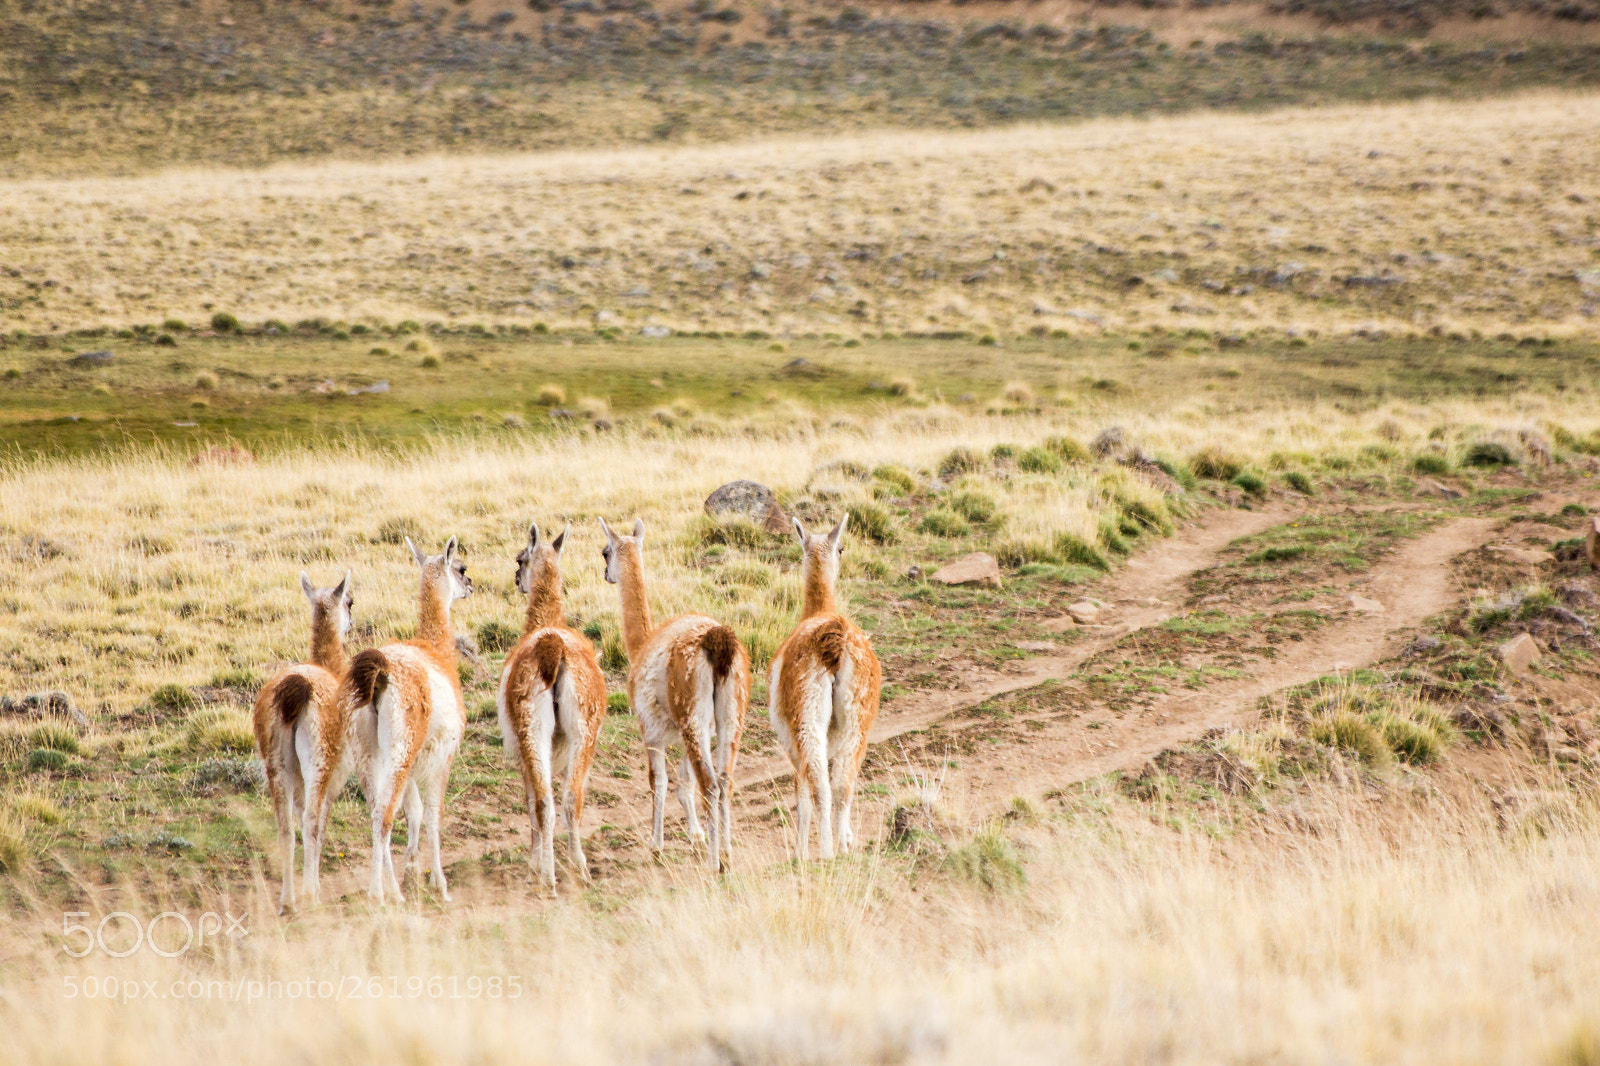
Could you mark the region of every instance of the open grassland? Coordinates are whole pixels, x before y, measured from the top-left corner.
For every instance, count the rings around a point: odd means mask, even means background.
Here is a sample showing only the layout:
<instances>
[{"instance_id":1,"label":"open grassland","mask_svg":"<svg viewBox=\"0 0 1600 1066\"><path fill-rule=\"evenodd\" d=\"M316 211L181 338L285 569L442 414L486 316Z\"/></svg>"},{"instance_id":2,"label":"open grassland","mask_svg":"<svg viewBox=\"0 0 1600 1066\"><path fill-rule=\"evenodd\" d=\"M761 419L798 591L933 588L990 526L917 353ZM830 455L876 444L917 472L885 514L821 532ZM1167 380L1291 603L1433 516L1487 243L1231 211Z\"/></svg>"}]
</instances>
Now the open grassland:
<instances>
[{"instance_id":1,"label":"open grassland","mask_svg":"<svg viewBox=\"0 0 1600 1066\"><path fill-rule=\"evenodd\" d=\"M1259 495L1269 488L1359 477L1411 486L1416 476L1484 472L1470 465L1475 444L1498 441L1523 456L1517 432L1560 426L1563 441L1590 450L1597 421L1588 395L1517 393L1500 400L1394 401L1346 412L1336 403L1236 397L1213 405L1203 394L1161 409L1136 400L967 412L941 403L824 419L788 405L742 418L683 415L688 424L528 437L503 430L476 440L434 443L386 456L356 447L298 451L243 466L135 453L61 461L14 460L0 482L0 546L12 562L0 577L0 691L61 687L110 715L135 713L161 685L244 684L267 663L300 656L304 613L295 575L308 567L323 581L346 566L355 570L363 632L385 634L411 625L414 574L402 537L437 543L461 535L482 591L460 607L461 625L514 624L521 615L508 579L529 520L575 526L574 554L568 568L568 609L619 657L614 590L601 583L595 517L647 519L658 609L669 614L714 601L765 660L794 619L797 550L785 540L707 525L700 503L716 485L745 476L771 485L789 509L817 523L852 509L857 536L878 544L846 557L851 597L879 605L907 568L982 547L1016 564L1045 563L1041 581L1073 580L1072 563L1093 568L1128 548L1123 538L1171 530L1162 491L1112 457L1096 461L1084 445L1111 424L1179 480L1165 482L1182 496L1185 483Z\"/></svg>"},{"instance_id":2,"label":"open grassland","mask_svg":"<svg viewBox=\"0 0 1600 1066\"><path fill-rule=\"evenodd\" d=\"M1471 98L1538 87L1592 87L1600 73L1594 0L1407 0L1397 3L1299 0L1271 3L1119 6L1056 0L1004 3L758 4L637 0L473 0L467 3L259 3L254 0L142 0L138 3L5 0L0 18L0 176L25 177L141 172L177 164L247 166L320 157L369 158L745 139L755 136L900 128L968 128L1207 108L1244 109L1441 96Z\"/></svg>"},{"instance_id":3,"label":"open grassland","mask_svg":"<svg viewBox=\"0 0 1600 1066\"><path fill-rule=\"evenodd\" d=\"M0 444L24 457L117 453L153 444L180 458L239 442L264 457L326 442L363 449L424 446L442 437L500 446L579 433L712 436L848 429L888 417L933 412L983 418L1039 416L1089 434L1136 412L1164 412L1193 423L1327 404L1358 416L1395 403L1423 408L1444 396L1518 406L1546 396L1586 423L1600 347L1585 337L1557 339L1534 331L1490 337L1284 337L1264 330L1248 336L1159 329L1132 335L993 337L966 332L864 341L832 334L779 342L763 336L620 337L611 331L439 330L423 332L318 321L282 334L91 330L57 337L11 337L0 351ZM109 363L86 362L85 352L110 352Z\"/></svg>"},{"instance_id":4,"label":"open grassland","mask_svg":"<svg viewBox=\"0 0 1600 1066\"><path fill-rule=\"evenodd\" d=\"M1263 326L1301 331L1590 332L1600 280L1600 143L1592 95L1544 94L1489 101L1131 120L965 134L883 134L712 147L278 167L259 172L181 171L148 178L8 182L0 186L0 245L9 251L0 300L7 321L35 333L229 312L250 323L312 317L598 326L858 333L971 329L999 334L1161 327L1227 332Z\"/></svg>"},{"instance_id":5,"label":"open grassland","mask_svg":"<svg viewBox=\"0 0 1600 1066\"><path fill-rule=\"evenodd\" d=\"M1312 789L1250 830L1214 839L1199 831L1175 831L1146 805L1109 794L992 828L955 861L928 860L896 848L802 872L766 859L714 886L691 875L625 898L600 890L529 912L492 902L424 915L317 915L279 925L262 890L221 899L178 891L127 901L139 913L227 906L252 913L249 938L167 961L146 950L127 958L65 959L56 942L10 955L0 1007L7 1061L319 1061L768 1063L865 1062L1148 1062L1289 1061L1589 1063L1595 1053L1596 823L1588 811L1545 819L1537 831L1504 833L1486 802L1446 798L1408 775L1386 788L1387 804L1351 791ZM13 912L5 934L12 947L60 924L56 914ZM519 998L490 998L488 977L520 976Z\"/></svg>"},{"instance_id":6,"label":"open grassland","mask_svg":"<svg viewBox=\"0 0 1600 1066\"><path fill-rule=\"evenodd\" d=\"M303 390L343 347L430 341L441 355L440 407L471 402L454 377L506 368L544 410L559 385L575 415L540 433L502 421L413 441L264 442L257 461L175 445L14 454L0 475L0 694L61 688L89 721L21 719L0 726L1 1056L19 1061L214 1057L586 1062L1060 1061L1298 1060L1326 1052L1366 1061L1593 1062L1594 766L1593 580L1577 549L1599 446L1584 343L1426 339L1217 347L1211 335L1077 353L1051 337L999 351L969 339L807 343L807 376L771 376L789 358L760 340L674 337L653 345L574 335L375 333L342 339L310 327L292 335L183 337L115 362L107 419L196 395L190 375L212 374L206 393L253 431L290 411L252 409L294 383L301 406L328 399ZM620 705L605 720L586 819L596 884L547 900L528 893L521 803L492 722L495 669L522 615L510 578L528 519L573 526L565 563L568 616L595 639L614 691L625 663L593 518L644 516L656 610L708 610L735 626L762 669L799 609L794 543L700 513L710 488L737 476L760 478L810 524L851 513L842 592L887 665L887 719L976 673L1020 669L1040 649L1093 645L1077 671L966 706L873 749L857 814L864 854L800 869L790 863L787 783L773 775L740 790L736 872L707 879L676 829L660 865L641 855L637 728ZM416 577L402 538L435 544L459 534L477 590L454 615L486 660L462 671L470 721L452 779L444 833L456 903L416 890L401 911L371 914L353 893L291 920L272 917L270 829L243 707L273 663L303 654L306 609L296 577L355 571L357 646L410 630ZM1142 764L1103 774L1073 768L1192 697L1222 704L1332 631L1367 627L1332 606L1409 543L1466 521L1555 550L1531 570L1485 549L1448 564L1484 590L1426 622L1424 650L1247 701L1228 729L1184 736ZM1052 625L1085 594L1112 597L1121 560L1241 506L1270 509L1174 592L1167 619L1131 633ZM130 946L125 918L81 961L62 928L118 912L249 912L248 933L168 958ZM336 802L324 861L333 885L350 885L366 861L365 807L353 792ZM973 548L1001 557L1005 589L942 589L920 575ZM1514 678L1491 656L1494 643L1539 626L1548 656L1532 675ZM759 682L743 765L780 771ZM47 389L33 359L63 359L59 339L26 353L15 388ZM411 351L392 383L406 405L431 382ZM716 352L731 369L651 381L668 366L708 365ZM921 378L868 386L883 365ZM168 397L169 358L193 359ZM156 943L170 952L183 936L170 918ZM360 408L335 407L329 421L353 427ZM581 416L589 388L615 400ZM1438 478L1464 497L1420 496Z\"/></svg>"}]
</instances>

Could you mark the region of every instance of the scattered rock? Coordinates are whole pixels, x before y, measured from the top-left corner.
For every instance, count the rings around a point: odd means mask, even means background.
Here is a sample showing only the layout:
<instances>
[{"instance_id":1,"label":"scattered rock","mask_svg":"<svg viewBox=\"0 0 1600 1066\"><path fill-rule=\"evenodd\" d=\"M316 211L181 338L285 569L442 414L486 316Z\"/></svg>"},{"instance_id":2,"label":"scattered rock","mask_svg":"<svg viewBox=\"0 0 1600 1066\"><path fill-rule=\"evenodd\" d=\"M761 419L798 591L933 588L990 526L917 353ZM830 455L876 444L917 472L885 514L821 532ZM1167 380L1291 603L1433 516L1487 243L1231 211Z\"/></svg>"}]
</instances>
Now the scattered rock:
<instances>
[{"instance_id":1,"label":"scattered rock","mask_svg":"<svg viewBox=\"0 0 1600 1066\"><path fill-rule=\"evenodd\" d=\"M1059 617L1045 620L1041 623L1041 627L1048 632L1054 632L1059 633L1078 628L1077 624L1068 614Z\"/></svg>"},{"instance_id":2,"label":"scattered rock","mask_svg":"<svg viewBox=\"0 0 1600 1066\"><path fill-rule=\"evenodd\" d=\"M937 583L954 586L971 585L995 588L1002 587L1000 567L996 559L987 553L974 552L939 569L931 576L931 580Z\"/></svg>"},{"instance_id":3,"label":"scattered rock","mask_svg":"<svg viewBox=\"0 0 1600 1066\"><path fill-rule=\"evenodd\" d=\"M1438 496L1448 500L1454 500L1464 498L1465 494L1461 491L1450 487L1431 479L1424 479L1421 483L1421 493Z\"/></svg>"},{"instance_id":4,"label":"scattered rock","mask_svg":"<svg viewBox=\"0 0 1600 1066\"><path fill-rule=\"evenodd\" d=\"M114 361L114 353L109 350L99 350L80 353L71 358L68 363L75 366L90 366L107 365Z\"/></svg>"},{"instance_id":5,"label":"scattered rock","mask_svg":"<svg viewBox=\"0 0 1600 1066\"><path fill-rule=\"evenodd\" d=\"M1075 622L1081 625L1094 624L1098 619L1101 610L1097 605L1089 601L1085 600L1073 604L1068 607L1068 612Z\"/></svg>"},{"instance_id":6,"label":"scattered rock","mask_svg":"<svg viewBox=\"0 0 1600 1066\"><path fill-rule=\"evenodd\" d=\"M1040 641L1017 641L1013 646L1023 651L1044 654L1054 653L1059 650L1060 646L1054 642Z\"/></svg>"},{"instance_id":7,"label":"scattered rock","mask_svg":"<svg viewBox=\"0 0 1600 1066\"><path fill-rule=\"evenodd\" d=\"M820 379L826 375L826 369L815 364L804 358L795 358L786 363L775 372L780 376L790 378Z\"/></svg>"},{"instance_id":8,"label":"scattered rock","mask_svg":"<svg viewBox=\"0 0 1600 1066\"><path fill-rule=\"evenodd\" d=\"M1415 639L1402 650L1402 656L1410 657L1438 648L1442 643L1439 638L1431 636L1423 636Z\"/></svg>"},{"instance_id":9,"label":"scattered rock","mask_svg":"<svg viewBox=\"0 0 1600 1066\"><path fill-rule=\"evenodd\" d=\"M0 696L0 717L26 716L36 718L60 718L69 720L77 726L86 727L90 724L87 718L66 692L53 690L30 694L19 699Z\"/></svg>"},{"instance_id":10,"label":"scattered rock","mask_svg":"<svg viewBox=\"0 0 1600 1066\"><path fill-rule=\"evenodd\" d=\"M749 480L739 480L722 485L707 497L704 504L705 512L716 517L743 517L760 526L770 533L781 535L790 532L790 523L772 490L762 484Z\"/></svg>"},{"instance_id":11,"label":"scattered rock","mask_svg":"<svg viewBox=\"0 0 1600 1066\"><path fill-rule=\"evenodd\" d=\"M923 580L925 576L924 568L919 565L912 565L907 570L905 575L907 579L913 582L919 582Z\"/></svg>"},{"instance_id":12,"label":"scattered rock","mask_svg":"<svg viewBox=\"0 0 1600 1066\"><path fill-rule=\"evenodd\" d=\"M1352 610L1364 613L1383 613L1386 609L1380 602L1357 594L1349 594L1348 599L1348 607Z\"/></svg>"},{"instance_id":13,"label":"scattered rock","mask_svg":"<svg viewBox=\"0 0 1600 1066\"><path fill-rule=\"evenodd\" d=\"M1540 660L1541 655L1535 640L1528 633L1521 633L1497 647L1496 654L1511 672L1518 674L1526 673L1529 667Z\"/></svg>"},{"instance_id":14,"label":"scattered rock","mask_svg":"<svg viewBox=\"0 0 1600 1066\"><path fill-rule=\"evenodd\" d=\"M672 330L666 326L656 325L646 325L639 332L640 336L651 338L663 338L671 336Z\"/></svg>"},{"instance_id":15,"label":"scattered rock","mask_svg":"<svg viewBox=\"0 0 1600 1066\"><path fill-rule=\"evenodd\" d=\"M1231 602L1231 598L1229 594L1224 593L1208 594L1198 601L1199 605L1206 606L1223 603Z\"/></svg>"}]
</instances>

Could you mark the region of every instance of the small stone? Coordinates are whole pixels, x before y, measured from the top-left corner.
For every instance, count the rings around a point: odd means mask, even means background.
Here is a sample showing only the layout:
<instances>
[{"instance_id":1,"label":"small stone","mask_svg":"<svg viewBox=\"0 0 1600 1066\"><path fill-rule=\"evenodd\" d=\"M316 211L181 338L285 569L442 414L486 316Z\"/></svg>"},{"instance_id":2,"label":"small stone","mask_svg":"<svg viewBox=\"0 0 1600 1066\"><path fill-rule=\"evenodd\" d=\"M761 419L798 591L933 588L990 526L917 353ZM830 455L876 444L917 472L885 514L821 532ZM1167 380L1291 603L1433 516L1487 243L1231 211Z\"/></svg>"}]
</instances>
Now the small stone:
<instances>
[{"instance_id":1,"label":"small stone","mask_svg":"<svg viewBox=\"0 0 1600 1066\"><path fill-rule=\"evenodd\" d=\"M1382 613L1386 610L1382 604L1375 600L1352 593L1348 598L1348 607L1352 610L1364 613Z\"/></svg>"},{"instance_id":2,"label":"small stone","mask_svg":"<svg viewBox=\"0 0 1600 1066\"><path fill-rule=\"evenodd\" d=\"M939 569L932 575L931 580L937 583L954 586L969 585L996 588L1002 587L1000 567L996 559L987 553L974 552Z\"/></svg>"},{"instance_id":3,"label":"small stone","mask_svg":"<svg viewBox=\"0 0 1600 1066\"><path fill-rule=\"evenodd\" d=\"M1225 593L1208 594L1198 601L1199 605L1206 606L1229 602L1231 601L1230 595Z\"/></svg>"},{"instance_id":4,"label":"small stone","mask_svg":"<svg viewBox=\"0 0 1600 1066\"><path fill-rule=\"evenodd\" d=\"M1100 613L1100 608L1088 600L1084 600L1073 604L1068 607L1068 612L1075 622L1081 625L1087 625L1096 622Z\"/></svg>"},{"instance_id":5,"label":"small stone","mask_svg":"<svg viewBox=\"0 0 1600 1066\"><path fill-rule=\"evenodd\" d=\"M912 565L907 570L905 575L907 579L914 582L918 582L924 579L925 575L924 568L918 565Z\"/></svg>"},{"instance_id":6,"label":"small stone","mask_svg":"<svg viewBox=\"0 0 1600 1066\"><path fill-rule=\"evenodd\" d=\"M1053 653L1059 650L1059 645L1052 642L1042 641L1017 641L1013 646L1022 651L1044 654Z\"/></svg>"},{"instance_id":7,"label":"small stone","mask_svg":"<svg viewBox=\"0 0 1600 1066\"><path fill-rule=\"evenodd\" d=\"M83 366L106 365L114 361L114 353L109 350L95 350L97 351L84 352L75 356L68 361L71 365Z\"/></svg>"},{"instance_id":8,"label":"small stone","mask_svg":"<svg viewBox=\"0 0 1600 1066\"><path fill-rule=\"evenodd\" d=\"M768 532L777 535L788 533L790 529L789 520L778 503L776 496L770 488L750 480L739 480L722 485L707 497L704 504L705 512L715 517L743 517L760 526Z\"/></svg>"},{"instance_id":9,"label":"small stone","mask_svg":"<svg viewBox=\"0 0 1600 1066\"><path fill-rule=\"evenodd\" d=\"M1522 633L1502 644L1496 650L1496 654L1511 672L1517 674L1526 673L1529 667L1540 660L1541 655L1535 640L1528 633Z\"/></svg>"},{"instance_id":10,"label":"small stone","mask_svg":"<svg viewBox=\"0 0 1600 1066\"><path fill-rule=\"evenodd\" d=\"M1421 484L1421 491L1425 494L1438 496L1448 500L1454 500L1463 498L1465 494L1461 491L1450 487L1431 479L1424 479Z\"/></svg>"}]
</instances>

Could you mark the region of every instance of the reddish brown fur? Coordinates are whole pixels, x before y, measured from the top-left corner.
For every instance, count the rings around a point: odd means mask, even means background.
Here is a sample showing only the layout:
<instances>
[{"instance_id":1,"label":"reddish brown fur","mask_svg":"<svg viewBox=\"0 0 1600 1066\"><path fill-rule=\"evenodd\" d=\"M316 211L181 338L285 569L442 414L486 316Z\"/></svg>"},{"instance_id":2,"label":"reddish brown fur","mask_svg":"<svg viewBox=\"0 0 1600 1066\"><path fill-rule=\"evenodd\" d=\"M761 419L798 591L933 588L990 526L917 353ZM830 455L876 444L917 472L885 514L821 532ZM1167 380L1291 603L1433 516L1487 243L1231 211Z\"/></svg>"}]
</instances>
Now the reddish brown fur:
<instances>
[{"instance_id":1,"label":"reddish brown fur","mask_svg":"<svg viewBox=\"0 0 1600 1066\"><path fill-rule=\"evenodd\" d=\"M369 649L359 653L352 661L348 672L347 687L355 706L371 705L376 701L388 684L390 668L389 663L380 649Z\"/></svg>"},{"instance_id":2,"label":"reddish brown fur","mask_svg":"<svg viewBox=\"0 0 1600 1066\"><path fill-rule=\"evenodd\" d=\"M303 674L296 673L284 676L274 690L273 699L281 721L284 725L292 727L306 707L315 692L311 680Z\"/></svg>"},{"instance_id":3,"label":"reddish brown fur","mask_svg":"<svg viewBox=\"0 0 1600 1066\"><path fill-rule=\"evenodd\" d=\"M1600 571L1600 516L1590 517L1585 540L1586 553L1592 568Z\"/></svg>"},{"instance_id":4,"label":"reddish brown fur","mask_svg":"<svg viewBox=\"0 0 1600 1066\"><path fill-rule=\"evenodd\" d=\"M720 625L707 631L701 639L701 645L714 676L720 681L727 677L739 649L739 642L733 631L724 625Z\"/></svg>"},{"instance_id":5,"label":"reddish brown fur","mask_svg":"<svg viewBox=\"0 0 1600 1066\"><path fill-rule=\"evenodd\" d=\"M547 631L539 634L532 644L532 655L537 667L538 678L547 686L553 685L562 664L565 652L562 636L554 632Z\"/></svg>"}]
</instances>

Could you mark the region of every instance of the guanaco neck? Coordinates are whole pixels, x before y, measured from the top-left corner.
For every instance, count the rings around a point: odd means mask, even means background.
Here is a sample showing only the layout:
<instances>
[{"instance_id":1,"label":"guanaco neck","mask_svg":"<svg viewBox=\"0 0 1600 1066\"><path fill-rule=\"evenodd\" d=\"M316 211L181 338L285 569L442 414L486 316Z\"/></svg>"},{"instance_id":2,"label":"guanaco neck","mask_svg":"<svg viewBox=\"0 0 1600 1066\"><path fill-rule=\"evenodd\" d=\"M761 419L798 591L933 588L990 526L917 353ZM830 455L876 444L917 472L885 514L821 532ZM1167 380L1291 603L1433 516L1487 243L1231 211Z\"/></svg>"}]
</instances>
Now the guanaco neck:
<instances>
[{"instance_id":1,"label":"guanaco neck","mask_svg":"<svg viewBox=\"0 0 1600 1066\"><path fill-rule=\"evenodd\" d=\"M637 663L653 631L653 622L646 592L643 562L639 546L634 543L622 546L618 561L623 635L631 663Z\"/></svg>"},{"instance_id":2,"label":"guanaco neck","mask_svg":"<svg viewBox=\"0 0 1600 1066\"><path fill-rule=\"evenodd\" d=\"M556 567L547 561L530 590L525 619L524 636L540 628L564 625L565 618L560 575Z\"/></svg>"},{"instance_id":3,"label":"guanaco neck","mask_svg":"<svg viewBox=\"0 0 1600 1066\"><path fill-rule=\"evenodd\" d=\"M446 593L440 586L441 582L430 575L424 575L419 595L419 624L417 634L417 641L434 649L436 654L451 661L457 656L453 631L451 627L449 603Z\"/></svg>"},{"instance_id":4,"label":"guanaco neck","mask_svg":"<svg viewBox=\"0 0 1600 1066\"><path fill-rule=\"evenodd\" d=\"M334 613L319 606L313 609L312 629L311 662L337 676L342 676L348 667L348 658L345 652Z\"/></svg>"},{"instance_id":5,"label":"guanaco neck","mask_svg":"<svg viewBox=\"0 0 1600 1066\"><path fill-rule=\"evenodd\" d=\"M828 580L826 569L807 554L803 569L804 596L803 605L803 617L807 618L826 613L838 613L832 583Z\"/></svg>"}]
</instances>

